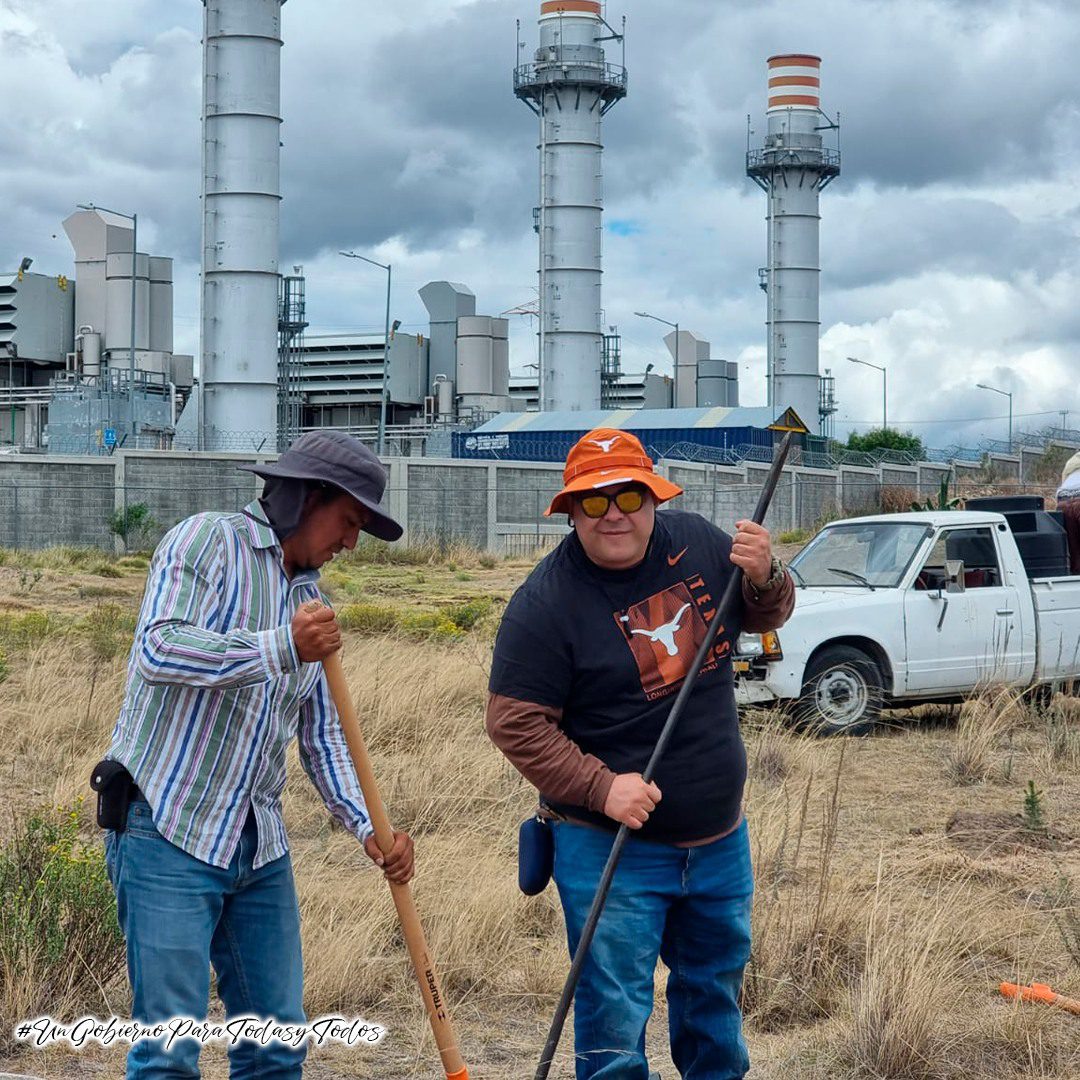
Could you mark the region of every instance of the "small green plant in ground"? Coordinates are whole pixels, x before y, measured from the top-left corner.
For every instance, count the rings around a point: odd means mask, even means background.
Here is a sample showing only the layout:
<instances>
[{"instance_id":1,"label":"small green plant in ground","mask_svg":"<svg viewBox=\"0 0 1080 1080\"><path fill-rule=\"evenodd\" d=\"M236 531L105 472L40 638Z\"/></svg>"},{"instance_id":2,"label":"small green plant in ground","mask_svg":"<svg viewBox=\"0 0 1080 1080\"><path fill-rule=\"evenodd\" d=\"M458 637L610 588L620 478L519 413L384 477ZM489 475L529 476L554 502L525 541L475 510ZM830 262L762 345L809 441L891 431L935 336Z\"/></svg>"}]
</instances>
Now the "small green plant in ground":
<instances>
[{"instance_id":1,"label":"small green plant in ground","mask_svg":"<svg viewBox=\"0 0 1080 1080\"><path fill-rule=\"evenodd\" d=\"M0 644L10 649L29 647L38 644L46 638L55 627L47 611L31 611L21 613L0 612Z\"/></svg>"},{"instance_id":2,"label":"small green plant in ground","mask_svg":"<svg viewBox=\"0 0 1080 1080\"><path fill-rule=\"evenodd\" d=\"M126 550L138 550L148 547L152 537L159 527L147 504L143 503L127 504L123 510L117 511L110 515L107 522L111 532L122 540Z\"/></svg>"},{"instance_id":3,"label":"small green plant in ground","mask_svg":"<svg viewBox=\"0 0 1080 1080\"><path fill-rule=\"evenodd\" d=\"M1045 832L1046 828L1043 801L1043 792L1037 790L1033 780L1029 780L1024 796L1023 809L1024 827L1033 832Z\"/></svg>"},{"instance_id":4,"label":"small green plant in ground","mask_svg":"<svg viewBox=\"0 0 1080 1080\"><path fill-rule=\"evenodd\" d=\"M129 648L137 623L137 616L114 602L96 605L94 612L83 619L79 629L85 633L92 652L96 660L108 661Z\"/></svg>"},{"instance_id":5,"label":"small green plant in ground","mask_svg":"<svg viewBox=\"0 0 1080 1080\"><path fill-rule=\"evenodd\" d=\"M122 572L112 561L107 558L101 558L87 565L87 572L105 578L117 579L123 576Z\"/></svg>"},{"instance_id":6,"label":"small green plant in ground","mask_svg":"<svg viewBox=\"0 0 1080 1080\"><path fill-rule=\"evenodd\" d=\"M923 502L913 501L910 506L911 510L917 512L927 511L931 512L938 511L949 511L957 509L961 502L960 498L950 498L948 493L949 489L949 478L945 477L941 480L936 498L930 496Z\"/></svg>"},{"instance_id":7,"label":"small green plant in ground","mask_svg":"<svg viewBox=\"0 0 1080 1080\"><path fill-rule=\"evenodd\" d=\"M149 555L145 553L134 553L122 557L116 561L115 566L121 570L145 570L149 568L151 559Z\"/></svg>"},{"instance_id":8,"label":"small green plant in ground","mask_svg":"<svg viewBox=\"0 0 1080 1080\"><path fill-rule=\"evenodd\" d=\"M781 532L776 538L778 543L783 544L803 544L807 542L813 534L810 530L801 528Z\"/></svg>"},{"instance_id":9,"label":"small green plant in ground","mask_svg":"<svg viewBox=\"0 0 1080 1080\"><path fill-rule=\"evenodd\" d=\"M443 610L434 612L417 612L404 615L400 622L400 629L409 636L418 639L428 639L438 642L449 642L459 640L464 632Z\"/></svg>"},{"instance_id":10,"label":"small green plant in ground","mask_svg":"<svg viewBox=\"0 0 1080 1080\"><path fill-rule=\"evenodd\" d=\"M0 1010L6 1016L64 1015L103 1000L103 992L124 967L124 941L117 923L115 901L108 879L101 846L85 844L79 837L82 799L73 807L38 812L18 824L13 835L0 850L0 1002Z\"/></svg>"},{"instance_id":11,"label":"small green plant in ground","mask_svg":"<svg viewBox=\"0 0 1080 1080\"><path fill-rule=\"evenodd\" d=\"M391 632L397 628L399 620L398 612L392 607L371 603L354 603L342 606L337 612L337 619L342 629L374 634Z\"/></svg>"},{"instance_id":12,"label":"small green plant in ground","mask_svg":"<svg viewBox=\"0 0 1080 1080\"><path fill-rule=\"evenodd\" d=\"M44 571L39 568L29 569L29 568L20 570L19 576L19 581L20 589L28 594L32 592L34 588L40 581L43 575Z\"/></svg>"},{"instance_id":13,"label":"small green plant in ground","mask_svg":"<svg viewBox=\"0 0 1080 1080\"><path fill-rule=\"evenodd\" d=\"M458 640L478 626L494 608L490 597L477 597L461 603L446 605L434 611L401 610L390 606L373 603L359 603L343 605L336 613L341 628L369 634L383 634L399 631L409 637L447 642Z\"/></svg>"}]
</instances>

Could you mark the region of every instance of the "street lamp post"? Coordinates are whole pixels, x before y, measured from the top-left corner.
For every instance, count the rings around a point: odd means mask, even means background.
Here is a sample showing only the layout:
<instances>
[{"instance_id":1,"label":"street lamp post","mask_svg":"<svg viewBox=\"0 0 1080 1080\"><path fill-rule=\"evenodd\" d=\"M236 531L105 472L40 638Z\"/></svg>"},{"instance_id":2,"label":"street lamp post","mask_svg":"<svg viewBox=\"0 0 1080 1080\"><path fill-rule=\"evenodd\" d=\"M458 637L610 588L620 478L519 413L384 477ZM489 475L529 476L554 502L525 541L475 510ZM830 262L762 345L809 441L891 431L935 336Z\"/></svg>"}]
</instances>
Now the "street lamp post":
<instances>
[{"instance_id":1,"label":"street lamp post","mask_svg":"<svg viewBox=\"0 0 1080 1080\"><path fill-rule=\"evenodd\" d=\"M881 372L883 376L883 431L887 429L887 372L885 367L878 365L853 357L847 357L848 361L875 369Z\"/></svg>"},{"instance_id":2,"label":"street lamp post","mask_svg":"<svg viewBox=\"0 0 1080 1080\"><path fill-rule=\"evenodd\" d=\"M384 264L354 252L340 251L341 256L358 259L385 270L387 274L386 306L385 315L384 360L383 366L382 383L380 394L380 406L376 453L381 457L384 453L386 418L387 392L387 380L389 363L390 343L390 308L392 271L391 264Z\"/></svg>"},{"instance_id":3,"label":"street lamp post","mask_svg":"<svg viewBox=\"0 0 1080 1080\"><path fill-rule=\"evenodd\" d=\"M8 343L8 387L10 410L11 441L13 448L16 442L16 426L13 369L15 342Z\"/></svg>"},{"instance_id":4,"label":"street lamp post","mask_svg":"<svg viewBox=\"0 0 1080 1080\"><path fill-rule=\"evenodd\" d=\"M679 372L679 361L680 329L678 321L672 322L648 313L639 311L634 313L636 316L653 320L674 328L676 337L674 354L675 376L675 397L674 406L678 408Z\"/></svg>"},{"instance_id":5,"label":"street lamp post","mask_svg":"<svg viewBox=\"0 0 1080 1080\"><path fill-rule=\"evenodd\" d=\"M79 209L101 211L131 220L133 228L131 271L131 299L129 373L129 414L130 432L132 439L132 449L137 449L137 439L135 413L135 362L137 255L137 214L130 214L91 204L78 204Z\"/></svg>"},{"instance_id":6,"label":"street lamp post","mask_svg":"<svg viewBox=\"0 0 1080 1080\"><path fill-rule=\"evenodd\" d=\"M1010 455L1013 451L1013 393L1006 391L984 384L976 384L978 388L997 393L1008 398L1009 402L1009 409L1008 446Z\"/></svg>"}]
</instances>

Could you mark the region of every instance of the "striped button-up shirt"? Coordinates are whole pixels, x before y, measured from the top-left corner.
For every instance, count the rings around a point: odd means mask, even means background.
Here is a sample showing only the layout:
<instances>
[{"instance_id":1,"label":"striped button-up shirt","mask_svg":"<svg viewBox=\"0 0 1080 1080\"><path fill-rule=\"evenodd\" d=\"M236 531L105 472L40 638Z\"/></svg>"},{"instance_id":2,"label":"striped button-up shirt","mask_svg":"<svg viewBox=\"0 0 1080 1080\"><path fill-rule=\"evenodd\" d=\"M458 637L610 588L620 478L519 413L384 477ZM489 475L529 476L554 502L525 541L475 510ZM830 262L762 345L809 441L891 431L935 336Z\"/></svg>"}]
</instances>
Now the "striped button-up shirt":
<instances>
[{"instance_id":1,"label":"striped button-up shirt","mask_svg":"<svg viewBox=\"0 0 1080 1080\"><path fill-rule=\"evenodd\" d=\"M291 618L302 603L321 598L314 570L286 577L281 546L257 500L240 513L201 513L181 522L164 537L153 558L134 640L122 710L114 730L108 756L124 763L149 802L157 829L168 840L205 863L227 868L235 852L250 807L258 828L257 868L289 850L281 810L287 744L297 735L301 762L334 817L362 841L372 829L321 664L300 663L291 632Z\"/></svg>"}]
</instances>

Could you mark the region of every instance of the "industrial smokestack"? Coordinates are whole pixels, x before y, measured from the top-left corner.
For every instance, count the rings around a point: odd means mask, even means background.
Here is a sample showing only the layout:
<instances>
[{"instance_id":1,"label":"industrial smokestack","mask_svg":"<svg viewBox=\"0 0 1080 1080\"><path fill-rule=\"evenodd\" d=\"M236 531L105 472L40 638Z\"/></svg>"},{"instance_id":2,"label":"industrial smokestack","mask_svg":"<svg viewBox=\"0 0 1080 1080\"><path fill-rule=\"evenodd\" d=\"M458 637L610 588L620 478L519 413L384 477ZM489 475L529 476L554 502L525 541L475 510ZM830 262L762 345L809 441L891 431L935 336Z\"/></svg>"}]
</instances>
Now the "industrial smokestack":
<instances>
[{"instance_id":1,"label":"industrial smokestack","mask_svg":"<svg viewBox=\"0 0 1080 1080\"><path fill-rule=\"evenodd\" d=\"M203 229L201 339L202 374L199 431L199 448L225 450L276 449L277 406L279 209L281 7L284 0L204 0L203 157Z\"/></svg>"},{"instance_id":2,"label":"industrial smokestack","mask_svg":"<svg viewBox=\"0 0 1080 1080\"><path fill-rule=\"evenodd\" d=\"M747 173L768 195L767 230L767 265L760 273L760 283L767 295L767 361L768 403L776 409L793 408L812 431L820 429L819 350L820 317L819 194L840 172L840 152L823 146L822 130L838 130L838 123L830 122L820 108L820 57L803 54L786 54L769 57L767 131L764 148L747 151Z\"/></svg>"},{"instance_id":3,"label":"industrial smokestack","mask_svg":"<svg viewBox=\"0 0 1080 1080\"><path fill-rule=\"evenodd\" d=\"M603 189L601 119L627 92L626 67L607 63L602 42L625 40L604 22L600 0L542 0L540 16L540 43L534 62L517 65L514 78L515 92L540 119L540 195L534 223L539 236L539 402L541 411L600 409L603 337L602 324L601 277Z\"/></svg>"}]
</instances>

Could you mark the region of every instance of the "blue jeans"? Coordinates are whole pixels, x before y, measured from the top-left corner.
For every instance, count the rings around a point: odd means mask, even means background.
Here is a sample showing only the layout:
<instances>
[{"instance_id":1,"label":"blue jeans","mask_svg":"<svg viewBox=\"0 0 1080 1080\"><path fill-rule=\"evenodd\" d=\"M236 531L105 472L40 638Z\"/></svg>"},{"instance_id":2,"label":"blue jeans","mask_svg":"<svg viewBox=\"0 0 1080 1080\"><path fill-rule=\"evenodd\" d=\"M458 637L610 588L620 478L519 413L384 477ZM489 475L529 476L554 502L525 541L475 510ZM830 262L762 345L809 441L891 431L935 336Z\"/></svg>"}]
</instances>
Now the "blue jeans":
<instances>
[{"instance_id":1,"label":"blue jeans","mask_svg":"<svg viewBox=\"0 0 1080 1080\"><path fill-rule=\"evenodd\" d=\"M128 968L133 994L133 1019L149 1025L179 1016L205 1019L209 1000L211 963L227 1016L273 1017L286 1024L304 1023L299 913L288 854L254 871L252 865L257 839L254 815L249 813L235 857L225 870L197 860L159 835L153 823L149 805L142 800L131 803L126 832L106 834L106 862L117 897L119 922L126 937ZM176 1080L199 1077L199 1042L181 1037L166 1051L164 1039L134 1043L127 1059L127 1080ZM229 1046L230 1076L236 1080L300 1080L306 1048L245 1041Z\"/></svg>"},{"instance_id":2,"label":"blue jeans","mask_svg":"<svg viewBox=\"0 0 1080 1080\"><path fill-rule=\"evenodd\" d=\"M737 1080L747 1074L749 1063L738 1002L744 968L750 954L750 917L753 883L746 821L730 835L705 846L682 848L630 838L625 847L581 977L575 1000L576 1080L646 1080L645 1029L653 1007L655 966L659 956L670 970L667 986L672 1059L684 1080ZM565 915L571 956L575 950L615 834L571 823L556 823L554 875Z\"/></svg>"}]
</instances>

